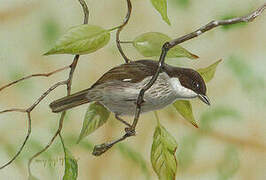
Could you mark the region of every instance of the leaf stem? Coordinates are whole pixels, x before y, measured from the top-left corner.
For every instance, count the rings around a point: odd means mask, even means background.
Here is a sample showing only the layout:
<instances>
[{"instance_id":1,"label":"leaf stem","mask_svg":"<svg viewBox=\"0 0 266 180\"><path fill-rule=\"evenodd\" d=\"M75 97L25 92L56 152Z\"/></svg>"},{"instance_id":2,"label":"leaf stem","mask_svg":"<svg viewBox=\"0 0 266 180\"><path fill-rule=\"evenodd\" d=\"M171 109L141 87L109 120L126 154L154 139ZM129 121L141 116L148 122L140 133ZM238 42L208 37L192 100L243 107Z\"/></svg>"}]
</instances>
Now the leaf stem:
<instances>
[{"instance_id":1,"label":"leaf stem","mask_svg":"<svg viewBox=\"0 0 266 180\"><path fill-rule=\"evenodd\" d=\"M120 41L120 43L124 43L124 44L128 43L129 44L133 44L133 41Z\"/></svg>"},{"instance_id":2,"label":"leaf stem","mask_svg":"<svg viewBox=\"0 0 266 180\"><path fill-rule=\"evenodd\" d=\"M115 30L121 27L119 26L117 26L115 27L107 30L110 32Z\"/></svg>"},{"instance_id":3,"label":"leaf stem","mask_svg":"<svg viewBox=\"0 0 266 180\"><path fill-rule=\"evenodd\" d=\"M154 113L157 123L157 125L160 125L159 117L157 111L154 111Z\"/></svg>"}]
</instances>

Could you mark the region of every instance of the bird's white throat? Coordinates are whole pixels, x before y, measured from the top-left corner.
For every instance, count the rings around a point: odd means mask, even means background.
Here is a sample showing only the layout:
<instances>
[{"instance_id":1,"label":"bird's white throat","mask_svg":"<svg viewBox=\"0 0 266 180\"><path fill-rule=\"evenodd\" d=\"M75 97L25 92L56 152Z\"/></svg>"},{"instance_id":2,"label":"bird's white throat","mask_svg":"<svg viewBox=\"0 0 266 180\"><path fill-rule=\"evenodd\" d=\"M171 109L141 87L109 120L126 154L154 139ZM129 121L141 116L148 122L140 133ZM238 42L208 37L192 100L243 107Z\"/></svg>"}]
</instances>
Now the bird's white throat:
<instances>
[{"instance_id":1,"label":"bird's white throat","mask_svg":"<svg viewBox=\"0 0 266 180\"><path fill-rule=\"evenodd\" d=\"M170 78L169 81L173 88L173 89L175 92L177 96L177 98L184 99L194 98L197 97L197 94L193 91L183 86L182 85L179 80L178 78L174 77L175 78Z\"/></svg>"}]
</instances>

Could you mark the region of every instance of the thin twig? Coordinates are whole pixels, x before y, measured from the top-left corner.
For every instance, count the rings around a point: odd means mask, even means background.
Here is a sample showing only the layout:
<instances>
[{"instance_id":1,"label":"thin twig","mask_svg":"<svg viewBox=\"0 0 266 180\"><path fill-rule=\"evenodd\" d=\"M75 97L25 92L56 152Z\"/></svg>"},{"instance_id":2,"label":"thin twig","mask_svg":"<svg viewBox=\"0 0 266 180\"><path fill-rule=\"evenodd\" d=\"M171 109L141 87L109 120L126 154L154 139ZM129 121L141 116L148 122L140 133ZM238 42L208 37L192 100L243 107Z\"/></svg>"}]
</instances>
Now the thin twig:
<instances>
[{"instance_id":1,"label":"thin twig","mask_svg":"<svg viewBox=\"0 0 266 180\"><path fill-rule=\"evenodd\" d=\"M31 133L31 113L34 109L48 94L61 85L65 84L68 82L66 81L62 81L57 83L51 87L45 92L44 92L38 100L32 105L26 109L19 109L15 108L2 111L0 111L0 114L4 113L15 112L27 113L28 119L28 132L24 141L18 152L6 163L0 167L1 170L10 164L19 156L26 144L28 140Z\"/></svg>"},{"instance_id":2,"label":"thin twig","mask_svg":"<svg viewBox=\"0 0 266 180\"><path fill-rule=\"evenodd\" d=\"M26 109L25 109L11 108L13 109L9 109L1 111L0 110L0 114L13 112L17 112L26 113L27 112Z\"/></svg>"},{"instance_id":3,"label":"thin twig","mask_svg":"<svg viewBox=\"0 0 266 180\"><path fill-rule=\"evenodd\" d=\"M89 14L89 10L87 5L85 1L83 0L79 0L79 2L83 9L84 16L84 20L83 24L88 24Z\"/></svg>"},{"instance_id":4,"label":"thin twig","mask_svg":"<svg viewBox=\"0 0 266 180\"><path fill-rule=\"evenodd\" d=\"M59 126L56 132L50 141L43 149L32 156L28 162L28 169L29 175L31 175L31 171L30 167L33 160L48 149L51 146L58 135L61 137L61 131L63 127L64 118L65 118L66 111L63 111L61 114L60 120L59 122ZM73 76L78 62L80 56L76 54L71 65L70 66L71 69L70 70L68 78L65 82L67 86L67 95L70 95L71 93L71 89ZM87 24L88 22L89 13L87 5L85 1L83 0L79 0L80 3L83 9L84 15L84 24ZM61 141L62 143L64 142L62 141ZM37 100L36 102L38 102Z\"/></svg>"},{"instance_id":5,"label":"thin twig","mask_svg":"<svg viewBox=\"0 0 266 180\"><path fill-rule=\"evenodd\" d=\"M130 18L132 10L132 5L130 0L125 0L127 1L128 11L126 16L122 25L119 26L116 34L116 41L117 47L120 53L124 59L127 64L128 62L129 64L130 60L125 54L123 51L120 42L121 44L120 39L120 33L122 30L127 24Z\"/></svg>"},{"instance_id":6,"label":"thin twig","mask_svg":"<svg viewBox=\"0 0 266 180\"><path fill-rule=\"evenodd\" d=\"M1 88L0 86L0 91L2 91L2 90L11 86L24 80L25 80L35 77L48 77L64 70L68 69L70 67L69 65L64 67L63 67L48 73L39 73L26 76L19 79L3 86Z\"/></svg>"},{"instance_id":7,"label":"thin twig","mask_svg":"<svg viewBox=\"0 0 266 180\"><path fill-rule=\"evenodd\" d=\"M40 151L35 154L29 159L28 164L28 172L30 176L31 174L31 170L30 166L33 160L48 149L53 143L56 138L60 132L62 128L63 124L62 122L63 122L66 112L64 111L61 115L59 123L59 127L54 135L46 146Z\"/></svg>"},{"instance_id":8,"label":"thin twig","mask_svg":"<svg viewBox=\"0 0 266 180\"><path fill-rule=\"evenodd\" d=\"M157 69L151 80L142 88L138 96L136 110L134 120L132 126L132 130L135 130L140 114L141 110L141 105L143 101L144 94L154 83L157 79L159 74L160 73L165 61L165 57L166 57L168 51L175 46L183 42L187 41L200 35L218 26L225 25L229 25L238 23L243 22L250 22L254 20L257 17L264 11L266 7L266 3L263 4L265 5L263 5L256 10L250 14L238 18L228 19L226 20L212 21L209 23L193 32L176 39L173 40L169 42L167 42L163 45L161 54L159 60Z\"/></svg>"},{"instance_id":9,"label":"thin twig","mask_svg":"<svg viewBox=\"0 0 266 180\"><path fill-rule=\"evenodd\" d=\"M124 136L110 143L104 143L100 145L95 146L93 153L93 154L98 156L102 154L112 147L115 144L121 141L122 141L128 137L135 135L135 129L138 122L141 110L141 106L143 102L144 93L152 86L157 79L159 74L161 70L164 65L165 59L166 56L168 51L175 46L181 43L196 37L218 26L234 24L242 22L248 22L252 21L262 13L266 7L266 2L264 5L260 7L255 11L250 14L238 18L228 19L229 20L212 21L204 26L193 32L181 37L165 43L162 47L162 51L159 60L157 69L151 80L140 90L136 104L136 108L134 120L131 126L131 128L127 128L125 129L126 133Z\"/></svg>"},{"instance_id":10,"label":"thin twig","mask_svg":"<svg viewBox=\"0 0 266 180\"><path fill-rule=\"evenodd\" d=\"M262 13L266 8L266 3L263 4L263 5L256 10L249 14L245 16L235 18L224 20L216 20L209 22L209 23L193 32L176 39L173 40L169 42L169 49L170 49L179 44L183 42L187 41L200 35L218 26L226 25L230 25L239 23L244 22L251 22L257 17L262 14Z\"/></svg>"},{"instance_id":11,"label":"thin twig","mask_svg":"<svg viewBox=\"0 0 266 180\"><path fill-rule=\"evenodd\" d=\"M23 142L17 153L12 157L14 158L12 158L6 163L0 167L0 170L4 168L10 164L19 156L26 144L30 136L31 132L31 117L30 112L27 112L28 120L28 129L26 137Z\"/></svg>"},{"instance_id":12,"label":"thin twig","mask_svg":"<svg viewBox=\"0 0 266 180\"><path fill-rule=\"evenodd\" d=\"M67 81L62 81L60 82L59 82L55 84L52 86L39 97L27 110L27 112L31 112L46 96L52 91L58 87L62 85L68 84L67 83Z\"/></svg>"}]
</instances>

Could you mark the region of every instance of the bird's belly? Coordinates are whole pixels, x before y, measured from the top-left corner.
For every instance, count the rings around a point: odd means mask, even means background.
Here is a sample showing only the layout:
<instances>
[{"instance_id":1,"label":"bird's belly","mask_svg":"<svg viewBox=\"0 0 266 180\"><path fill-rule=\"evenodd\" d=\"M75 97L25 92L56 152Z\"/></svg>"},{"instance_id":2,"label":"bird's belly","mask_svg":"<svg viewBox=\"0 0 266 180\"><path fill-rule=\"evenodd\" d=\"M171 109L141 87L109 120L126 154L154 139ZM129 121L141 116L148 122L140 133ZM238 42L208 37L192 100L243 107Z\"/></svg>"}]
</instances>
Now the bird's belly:
<instances>
[{"instance_id":1,"label":"bird's belly","mask_svg":"<svg viewBox=\"0 0 266 180\"><path fill-rule=\"evenodd\" d=\"M137 99L140 89L132 88L133 89L127 88L125 89L118 89L115 91L107 91L109 92L105 94L107 95L102 99L101 103L112 112L119 115L134 115L136 110L136 103ZM176 98L176 96L172 93L170 89L166 88L160 89L155 86L150 89L144 94L144 101L141 106L141 113L146 112L157 110L163 108L168 105L174 102Z\"/></svg>"}]
</instances>

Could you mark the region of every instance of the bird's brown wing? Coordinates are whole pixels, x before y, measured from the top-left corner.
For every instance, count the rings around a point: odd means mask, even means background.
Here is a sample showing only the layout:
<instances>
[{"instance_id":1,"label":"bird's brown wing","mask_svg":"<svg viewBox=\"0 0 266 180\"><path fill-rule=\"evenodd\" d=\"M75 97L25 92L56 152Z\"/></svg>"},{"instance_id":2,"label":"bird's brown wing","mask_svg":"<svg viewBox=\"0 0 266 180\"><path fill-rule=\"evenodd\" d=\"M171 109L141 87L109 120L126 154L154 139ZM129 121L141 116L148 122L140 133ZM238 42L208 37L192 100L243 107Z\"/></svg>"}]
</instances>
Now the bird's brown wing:
<instances>
[{"instance_id":1,"label":"bird's brown wing","mask_svg":"<svg viewBox=\"0 0 266 180\"><path fill-rule=\"evenodd\" d=\"M135 83L137 83L141 81L146 77L154 75L158 66L158 62L157 61L149 60L138 60L140 61L135 61L130 63L124 64L118 66L113 68L104 74L92 87L97 86L95 85L103 84L103 83L115 80L120 81Z\"/></svg>"}]
</instances>

